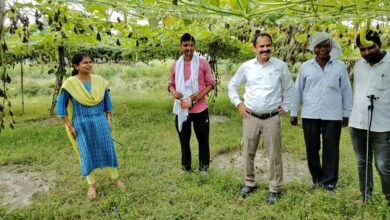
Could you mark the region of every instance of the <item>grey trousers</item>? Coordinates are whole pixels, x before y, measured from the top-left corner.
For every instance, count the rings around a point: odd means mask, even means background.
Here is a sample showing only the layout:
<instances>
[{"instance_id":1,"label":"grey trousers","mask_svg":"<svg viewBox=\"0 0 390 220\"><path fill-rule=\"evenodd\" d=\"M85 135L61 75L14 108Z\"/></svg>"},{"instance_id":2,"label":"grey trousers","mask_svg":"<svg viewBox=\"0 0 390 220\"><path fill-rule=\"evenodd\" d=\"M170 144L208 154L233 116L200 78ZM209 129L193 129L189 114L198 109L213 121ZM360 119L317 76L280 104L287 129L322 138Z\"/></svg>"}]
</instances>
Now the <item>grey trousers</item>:
<instances>
[{"instance_id":1,"label":"grey trousers","mask_svg":"<svg viewBox=\"0 0 390 220\"><path fill-rule=\"evenodd\" d=\"M262 120L250 115L246 118L243 119L243 142L245 166L245 185L253 187L256 186L255 176L254 171L254 159L259 142L261 133L264 140L264 144L269 158L269 192L280 192L283 180L283 173L281 149L281 135L280 116L278 115Z\"/></svg>"},{"instance_id":2,"label":"grey trousers","mask_svg":"<svg viewBox=\"0 0 390 220\"><path fill-rule=\"evenodd\" d=\"M373 172L372 161L374 155L375 161L375 166L378 172L381 179L382 186L382 190L384 194L386 199L390 202L390 131L386 132L374 132L370 131L370 139L368 157L368 175L367 188L369 196L372 192L374 184L373 181ZM364 198L365 184L366 158L366 154L367 130L359 129L350 127L350 133L352 142L354 149L355 154L357 161L359 180L359 185L362 198Z\"/></svg>"}]
</instances>

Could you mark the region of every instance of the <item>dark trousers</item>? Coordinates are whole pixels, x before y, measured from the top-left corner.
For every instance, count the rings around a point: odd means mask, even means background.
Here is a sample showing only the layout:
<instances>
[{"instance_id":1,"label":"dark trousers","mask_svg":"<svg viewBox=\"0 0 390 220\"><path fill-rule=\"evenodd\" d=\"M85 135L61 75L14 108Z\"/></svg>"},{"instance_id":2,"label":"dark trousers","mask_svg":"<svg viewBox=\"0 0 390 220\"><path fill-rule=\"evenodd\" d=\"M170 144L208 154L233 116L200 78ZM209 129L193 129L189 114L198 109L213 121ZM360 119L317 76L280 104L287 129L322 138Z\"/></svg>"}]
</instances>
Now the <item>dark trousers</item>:
<instances>
[{"instance_id":1,"label":"dark trousers","mask_svg":"<svg viewBox=\"0 0 390 220\"><path fill-rule=\"evenodd\" d=\"M191 170L191 151L190 146L191 132L191 123L193 123L194 131L198 141L199 149L199 170L207 170L210 162L209 136L210 131L210 127L208 109L207 109L202 112L198 113L190 113L187 120L183 124L181 132L179 132L178 127L177 117L176 115L175 123L179 138L181 146L181 161L182 165L185 170Z\"/></svg>"},{"instance_id":2,"label":"dark trousers","mask_svg":"<svg viewBox=\"0 0 390 220\"><path fill-rule=\"evenodd\" d=\"M387 200L390 201L390 131L388 132L370 132L370 139L368 155L368 176L367 187L368 195L372 194L373 186L373 176L372 159L374 154L375 160L375 165L378 172L380 176L382 184L382 190ZM354 149L355 155L357 160L359 180L360 191L363 199L364 198L366 166L367 130L352 128L351 126L350 133L352 142Z\"/></svg>"},{"instance_id":3,"label":"dark trousers","mask_svg":"<svg viewBox=\"0 0 390 220\"><path fill-rule=\"evenodd\" d=\"M322 185L326 188L330 190L334 189L338 180L339 158L339 144L342 124L341 121L331 120L309 119L302 119L302 122L306 147L308 166L312 177L313 183L317 183ZM321 163L319 152L321 148L321 134L322 136L322 166Z\"/></svg>"}]
</instances>

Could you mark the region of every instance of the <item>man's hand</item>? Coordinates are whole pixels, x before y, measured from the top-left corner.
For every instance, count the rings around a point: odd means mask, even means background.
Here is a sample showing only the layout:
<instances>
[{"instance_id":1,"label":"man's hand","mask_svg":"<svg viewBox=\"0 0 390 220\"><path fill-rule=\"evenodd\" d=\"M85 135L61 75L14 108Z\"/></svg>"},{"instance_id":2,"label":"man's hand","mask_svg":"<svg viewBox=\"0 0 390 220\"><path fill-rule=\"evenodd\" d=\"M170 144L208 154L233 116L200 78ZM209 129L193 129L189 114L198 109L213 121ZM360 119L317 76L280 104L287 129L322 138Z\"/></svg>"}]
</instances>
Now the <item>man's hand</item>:
<instances>
[{"instance_id":1,"label":"man's hand","mask_svg":"<svg viewBox=\"0 0 390 220\"><path fill-rule=\"evenodd\" d=\"M194 103L198 101L198 100L202 98L202 95L199 93L193 93L190 97L191 99Z\"/></svg>"},{"instance_id":2,"label":"man's hand","mask_svg":"<svg viewBox=\"0 0 390 220\"><path fill-rule=\"evenodd\" d=\"M190 97L193 102L194 103L195 103L201 99L209 93L214 87L213 85L207 85L202 91L195 93L193 93Z\"/></svg>"},{"instance_id":3,"label":"man's hand","mask_svg":"<svg viewBox=\"0 0 390 220\"><path fill-rule=\"evenodd\" d=\"M348 126L349 122L349 118L347 117L343 117L342 122L342 127L344 127Z\"/></svg>"},{"instance_id":4,"label":"man's hand","mask_svg":"<svg viewBox=\"0 0 390 220\"><path fill-rule=\"evenodd\" d=\"M297 126L298 124L298 118L296 117L290 117L290 124L294 126Z\"/></svg>"},{"instance_id":5,"label":"man's hand","mask_svg":"<svg viewBox=\"0 0 390 220\"><path fill-rule=\"evenodd\" d=\"M282 116L286 113L282 107L280 105L277 110L280 116Z\"/></svg>"},{"instance_id":6,"label":"man's hand","mask_svg":"<svg viewBox=\"0 0 390 220\"><path fill-rule=\"evenodd\" d=\"M172 87L171 86L170 91L171 95L176 99L180 99L184 96L182 94L178 92Z\"/></svg>"},{"instance_id":7,"label":"man's hand","mask_svg":"<svg viewBox=\"0 0 390 220\"><path fill-rule=\"evenodd\" d=\"M241 117L245 118L249 116L251 112L251 110L246 107L244 103L241 102L237 107L238 110L241 116Z\"/></svg>"}]
</instances>

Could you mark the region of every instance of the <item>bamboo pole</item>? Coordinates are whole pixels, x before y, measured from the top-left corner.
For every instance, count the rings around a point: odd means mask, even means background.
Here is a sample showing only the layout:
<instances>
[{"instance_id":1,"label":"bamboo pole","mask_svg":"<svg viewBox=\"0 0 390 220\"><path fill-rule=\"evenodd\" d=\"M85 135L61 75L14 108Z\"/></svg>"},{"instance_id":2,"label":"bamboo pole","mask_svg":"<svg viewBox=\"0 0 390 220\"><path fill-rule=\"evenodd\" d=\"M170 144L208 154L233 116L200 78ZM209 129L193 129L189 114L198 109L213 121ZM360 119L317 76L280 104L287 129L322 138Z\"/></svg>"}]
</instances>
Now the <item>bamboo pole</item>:
<instances>
[{"instance_id":1,"label":"bamboo pole","mask_svg":"<svg viewBox=\"0 0 390 220\"><path fill-rule=\"evenodd\" d=\"M24 77L23 62L23 56L22 56L20 61L21 71L21 98L22 110L22 114L26 113L25 112L24 103Z\"/></svg>"}]
</instances>

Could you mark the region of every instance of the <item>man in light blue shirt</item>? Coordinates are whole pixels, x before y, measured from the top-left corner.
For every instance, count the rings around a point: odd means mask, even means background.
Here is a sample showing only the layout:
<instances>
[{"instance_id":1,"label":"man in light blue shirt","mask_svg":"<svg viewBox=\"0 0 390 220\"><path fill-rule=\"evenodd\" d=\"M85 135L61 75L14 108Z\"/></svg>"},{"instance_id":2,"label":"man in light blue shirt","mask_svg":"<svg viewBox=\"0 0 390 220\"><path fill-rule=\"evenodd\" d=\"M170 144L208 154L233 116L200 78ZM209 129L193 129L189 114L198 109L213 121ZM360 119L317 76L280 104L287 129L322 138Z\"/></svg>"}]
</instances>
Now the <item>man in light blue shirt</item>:
<instances>
[{"instance_id":1,"label":"man in light blue shirt","mask_svg":"<svg viewBox=\"0 0 390 220\"><path fill-rule=\"evenodd\" d=\"M302 110L301 115L307 156L308 166L312 177L313 187L321 186L327 191L333 191L338 181L339 153L339 143L342 125L344 127L348 125L348 121L352 106L352 91L350 82L346 68L344 63L337 58L341 55L341 47L327 32L317 32L312 36L309 49L313 51L315 55L314 58L303 63L301 67L295 84L296 98L291 113L290 121L293 126L298 125L297 117L299 105L302 104ZM321 141L323 146L322 157L322 165L319 153L321 146Z\"/></svg>"}]
</instances>

